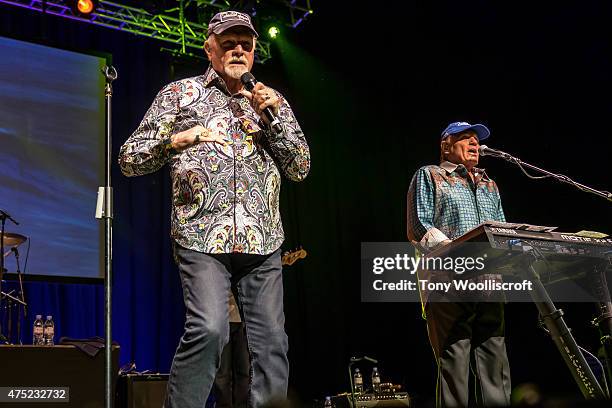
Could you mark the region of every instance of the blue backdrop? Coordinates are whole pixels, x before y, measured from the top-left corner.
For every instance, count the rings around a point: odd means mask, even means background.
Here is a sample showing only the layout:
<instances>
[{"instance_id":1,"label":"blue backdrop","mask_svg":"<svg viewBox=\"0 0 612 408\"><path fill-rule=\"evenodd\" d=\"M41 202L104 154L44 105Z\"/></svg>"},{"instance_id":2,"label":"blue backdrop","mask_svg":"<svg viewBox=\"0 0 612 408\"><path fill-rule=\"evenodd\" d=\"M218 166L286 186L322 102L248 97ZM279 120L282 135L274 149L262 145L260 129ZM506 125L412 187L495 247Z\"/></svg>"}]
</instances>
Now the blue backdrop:
<instances>
[{"instance_id":1,"label":"blue backdrop","mask_svg":"<svg viewBox=\"0 0 612 408\"><path fill-rule=\"evenodd\" d=\"M0 185L0 206L10 212L21 224L17 226L8 221L7 231L24 234L30 238L31 250L28 262L28 272L32 274L100 278L100 224L92 215L96 189L103 181L104 111L104 88L100 69L105 65L105 58L0 37L0 138L2 145L0 152L3 181ZM14 265L10 256L7 263L13 271Z\"/></svg>"},{"instance_id":2,"label":"blue backdrop","mask_svg":"<svg viewBox=\"0 0 612 408\"><path fill-rule=\"evenodd\" d=\"M182 331L183 317L182 295L178 278L170 253L169 224L169 186L168 175L164 170L148 177L128 179L120 174L118 166L114 161L112 171L115 198L113 280L113 339L121 345L121 365L134 361L139 370L168 371L174 351ZM159 43L132 36L128 42L124 33L75 22L0 5L0 25L4 30L1 34L76 51L97 51L112 55L112 62L119 72L119 79L115 82L113 123L114 127L113 159L115 162L120 145L136 127L158 89L172 78L170 58L159 53ZM22 339L25 344L32 344L32 325L36 314L52 315L56 325L56 342L62 337L85 338L104 335L104 296L103 287L99 280L77 280L75 284L60 280L42 282L26 280L24 288L29 305L27 317L22 326ZM87 171L98 162L97 149L84 149L78 154L81 168L72 172ZM6 209L21 223L19 231L28 236L32 218L19 206ZM91 184L90 216L94 217L96 181ZM43 238L52 241L61 238L60 231L53 231ZM10 273L14 272L14 261L9 256L7 265ZM2 290L15 288L16 282L8 281ZM100 79L96 83L82 85L102 87ZM21 248L22 270L26 251ZM31 252L37 251L34 239ZM95 137L79 133L80 137ZM17 328L13 324L13 335ZM59 217L63 214L49 214Z\"/></svg>"}]
</instances>

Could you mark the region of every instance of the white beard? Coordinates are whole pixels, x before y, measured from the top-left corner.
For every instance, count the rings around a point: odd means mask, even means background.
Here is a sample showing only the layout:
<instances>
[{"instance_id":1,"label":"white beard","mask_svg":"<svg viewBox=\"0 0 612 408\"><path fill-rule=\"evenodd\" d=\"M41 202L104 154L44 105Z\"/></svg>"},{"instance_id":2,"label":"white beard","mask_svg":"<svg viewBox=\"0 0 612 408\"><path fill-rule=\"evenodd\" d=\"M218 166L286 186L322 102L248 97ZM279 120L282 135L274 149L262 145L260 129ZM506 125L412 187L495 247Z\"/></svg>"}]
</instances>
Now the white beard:
<instances>
[{"instance_id":1,"label":"white beard","mask_svg":"<svg viewBox=\"0 0 612 408\"><path fill-rule=\"evenodd\" d=\"M239 80L244 73L248 72L248 70L246 66L242 65L229 65L231 66L226 66L224 70L226 75L231 78L234 79Z\"/></svg>"}]
</instances>

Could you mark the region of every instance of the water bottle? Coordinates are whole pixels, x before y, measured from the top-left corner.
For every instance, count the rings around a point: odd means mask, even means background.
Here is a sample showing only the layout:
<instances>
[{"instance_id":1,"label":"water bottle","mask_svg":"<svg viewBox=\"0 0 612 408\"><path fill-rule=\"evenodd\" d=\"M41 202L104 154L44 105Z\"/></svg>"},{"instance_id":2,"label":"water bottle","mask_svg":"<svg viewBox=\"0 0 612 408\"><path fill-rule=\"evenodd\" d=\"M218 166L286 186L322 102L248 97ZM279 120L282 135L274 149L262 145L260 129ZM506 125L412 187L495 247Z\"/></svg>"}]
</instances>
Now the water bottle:
<instances>
[{"instance_id":1,"label":"water bottle","mask_svg":"<svg viewBox=\"0 0 612 408\"><path fill-rule=\"evenodd\" d=\"M356 367L355 372L353 378L355 393L355 394L359 394L363 393L363 379L359 369L357 368Z\"/></svg>"},{"instance_id":2,"label":"water bottle","mask_svg":"<svg viewBox=\"0 0 612 408\"><path fill-rule=\"evenodd\" d=\"M53 317L49 315L44 323L43 329L44 345L49 346L53 346L54 344L54 323L52 318Z\"/></svg>"},{"instance_id":3,"label":"water bottle","mask_svg":"<svg viewBox=\"0 0 612 408\"><path fill-rule=\"evenodd\" d=\"M36 315L36 318L34 322L33 329L33 345L40 346L40 345L44 345L44 335L43 324L42 315Z\"/></svg>"},{"instance_id":4,"label":"water bottle","mask_svg":"<svg viewBox=\"0 0 612 408\"><path fill-rule=\"evenodd\" d=\"M380 387L381 379L377 367L373 367L373 369L371 379L373 391L375 393L379 393L380 391Z\"/></svg>"},{"instance_id":5,"label":"water bottle","mask_svg":"<svg viewBox=\"0 0 612 408\"><path fill-rule=\"evenodd\" d=\"M332 404L331 397L329 396L327 396L324 403L324 408L332 408Z\"/></svg>"}]
</instances>

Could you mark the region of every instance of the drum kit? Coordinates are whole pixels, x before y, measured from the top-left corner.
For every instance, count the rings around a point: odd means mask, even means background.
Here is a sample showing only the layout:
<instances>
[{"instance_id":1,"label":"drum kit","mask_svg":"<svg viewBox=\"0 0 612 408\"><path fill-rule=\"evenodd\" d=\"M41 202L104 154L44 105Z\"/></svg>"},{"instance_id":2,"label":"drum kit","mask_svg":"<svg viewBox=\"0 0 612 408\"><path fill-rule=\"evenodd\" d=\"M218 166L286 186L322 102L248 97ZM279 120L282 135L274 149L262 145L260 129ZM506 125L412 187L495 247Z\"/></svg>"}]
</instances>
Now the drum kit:
<instances>
[{"instance_id":1,"label":"drum kit","mask_svg":"<svg viewBox=\"0 0 612 408\"><path fill-rule=\"evenodd\" d=\"M6 211L0 209L0 314L0 344L10 344L13 336L12 327L16 325L16 337L17 342L21 342L21 311L23 311L23 317L26 318L27 309L27 305L23 288L22 274L20 268L18 247L27 241L27 237L18 233L5 232L5 224L7 219L18 225L19 223L14 220ZM4 280L4 273L8 272L5 266L5 259L13 253L16 263L16 271L18 283L18 289L9 291L3 288ZM16 324L12 322L16 313ZM7 330L2 330L6 327Z\"/></svg>"}]
</instances>

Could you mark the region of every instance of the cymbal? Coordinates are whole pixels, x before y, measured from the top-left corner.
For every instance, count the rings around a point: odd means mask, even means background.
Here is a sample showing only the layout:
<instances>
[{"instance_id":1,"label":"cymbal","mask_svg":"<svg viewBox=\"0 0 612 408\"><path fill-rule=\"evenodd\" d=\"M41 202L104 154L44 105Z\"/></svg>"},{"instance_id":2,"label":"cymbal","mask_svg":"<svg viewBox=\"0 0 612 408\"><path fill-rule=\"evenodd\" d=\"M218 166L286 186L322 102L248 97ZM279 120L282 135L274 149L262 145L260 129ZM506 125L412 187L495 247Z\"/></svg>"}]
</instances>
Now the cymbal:
<instances>
[{"instance_id":1,"label":"cymbal","mask_svg":"<svg viewBox=\"0 0 612 408\"><path fill-rule=\"evenodd\" d=\"M2 238L3 238L4 247L12 247L17 246L21 244L27 240L27 237L16 233L13 233L5 232Z\"/></svg>"}]
</instances>

